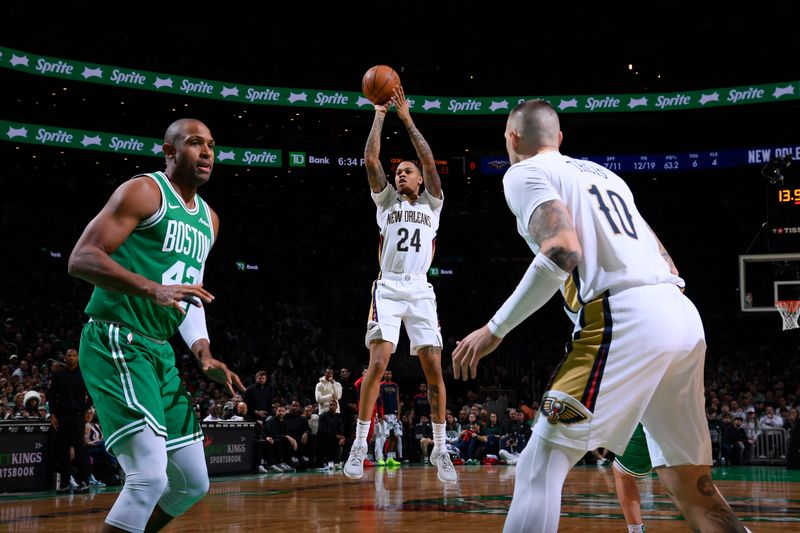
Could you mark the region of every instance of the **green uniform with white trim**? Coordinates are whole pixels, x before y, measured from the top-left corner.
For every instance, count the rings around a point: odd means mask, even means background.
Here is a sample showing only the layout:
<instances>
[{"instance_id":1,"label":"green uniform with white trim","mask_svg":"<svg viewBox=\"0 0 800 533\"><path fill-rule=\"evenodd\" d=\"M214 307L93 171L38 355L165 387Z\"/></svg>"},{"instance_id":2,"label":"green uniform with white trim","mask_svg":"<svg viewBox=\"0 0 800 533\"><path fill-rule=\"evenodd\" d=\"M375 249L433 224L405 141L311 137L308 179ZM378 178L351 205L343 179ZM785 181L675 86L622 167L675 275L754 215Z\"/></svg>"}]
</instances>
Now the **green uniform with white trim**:
<instances>
[{"instance_id":1,"label":"green uniform with white trim","mask_svg":"<svg viewBox=\"0 0 800 533\"><path fill-rule=\"evenodd\" d=\"M646 438L642 424L639 422L623 454L615 457L615 466L621 470L637 478L644 478L649 476L652 471L652 465Z\"/></svg>"},{"instance_id":2,"label":"green uniform with white trim","mask_svg":"<svg viewBox=\"0 0 800 533\"><path fill-rule=\"evenodd\" d=\"M147 299L104 289L96 286L85 311L91 319L83 328L80 345L79 361L87 388L95 404L106 438L106 445L110 450L124 438L143 429L147 425L158 435L165 437L168 451L202 440L202 433L189 396L181 384L173 351L168 341L177 331L184 317L176 308L160 306ZM144 175L155 181L161 191L161 205L157 212L139 224L111 257L126 269L162 284L195 284L201 281L205 262L214 238L210 209L200 197L195 195L195 208L190 210L162 171Z\"/></svg>"}]
</instances>

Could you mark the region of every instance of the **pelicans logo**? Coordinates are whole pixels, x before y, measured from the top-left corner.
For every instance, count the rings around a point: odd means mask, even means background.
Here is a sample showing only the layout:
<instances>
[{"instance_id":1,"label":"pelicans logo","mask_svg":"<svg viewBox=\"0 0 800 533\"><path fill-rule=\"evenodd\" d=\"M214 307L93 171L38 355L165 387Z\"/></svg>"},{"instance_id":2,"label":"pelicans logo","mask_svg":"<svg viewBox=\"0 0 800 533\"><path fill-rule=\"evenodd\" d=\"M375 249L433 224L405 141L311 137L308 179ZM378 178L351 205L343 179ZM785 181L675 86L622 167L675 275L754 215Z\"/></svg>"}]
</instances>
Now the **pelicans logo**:
<instances>
[{"instance_id":1,"label":"pelicans logo","mask_svg":"<svg viewBox=\"0 0 800 533\"><path fill-rule=\"evenodd\" d=\"M565 401L550 397L544 399L542 407L543 411L546 416L549 423L554 424L561 422L567 424L572 424L586 420L587 417L575 408L567 404Z\"/></svg>"}]
</instances>

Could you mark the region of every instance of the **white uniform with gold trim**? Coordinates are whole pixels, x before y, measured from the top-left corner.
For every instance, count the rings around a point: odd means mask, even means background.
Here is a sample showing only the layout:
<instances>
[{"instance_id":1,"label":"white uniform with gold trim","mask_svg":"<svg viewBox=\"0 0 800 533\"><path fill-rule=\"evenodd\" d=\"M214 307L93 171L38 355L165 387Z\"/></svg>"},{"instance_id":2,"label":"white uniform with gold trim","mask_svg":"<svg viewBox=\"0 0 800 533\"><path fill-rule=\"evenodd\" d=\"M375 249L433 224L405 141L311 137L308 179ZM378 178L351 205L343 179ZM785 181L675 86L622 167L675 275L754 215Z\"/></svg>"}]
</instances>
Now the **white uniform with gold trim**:
<instances>
[{"instance_id":1,"label":"white uniform with gold trim","mask_svg":"<svg viewBox=\"0 0 800 533\"><path fill-rule=\"evenodd\" d=\"M527 229L533 211L546 201L561 200L571 215L583 250L583 257L562 288L566 307L577 314L576 325L565 357L554 372L542 402L542 412L533 430L542 438L569 447L587 450L603 447L622 454L640 419L660 448L667 466L678 464L711 464L711 447L703 407L703 368L706 345L702 323L695 307L677 288L685 283L672 273L659 251L658 242L639 213L628 185L615 173L593 162L573 159L550 150L511 166L503 178L505 199L517 220L518 231L536 254L539 249Z\"/></svg>"},{"instance_id":2,"label":"white uniform with gold trim","mask_svg":"<svg viewBox=\"0 0 800 533\"><path fill-rule=\"evenodd\" d=\"M427 282L427 272L430 267L435 249L435 242L443 201L423 190L415 202L410 201L388 184L383 191L371 194L378 210L376 216L381 235L380 254L381 273L372 288L372 300L365 339L366 347L373 340L379 339L391 342L395 350L398 342L401 322L405 325L411 344L411 352L416 354L419 348L427 346L441 347L442 343L436 308L436 299L432 285Z\"/></svg>"}]
</instances>

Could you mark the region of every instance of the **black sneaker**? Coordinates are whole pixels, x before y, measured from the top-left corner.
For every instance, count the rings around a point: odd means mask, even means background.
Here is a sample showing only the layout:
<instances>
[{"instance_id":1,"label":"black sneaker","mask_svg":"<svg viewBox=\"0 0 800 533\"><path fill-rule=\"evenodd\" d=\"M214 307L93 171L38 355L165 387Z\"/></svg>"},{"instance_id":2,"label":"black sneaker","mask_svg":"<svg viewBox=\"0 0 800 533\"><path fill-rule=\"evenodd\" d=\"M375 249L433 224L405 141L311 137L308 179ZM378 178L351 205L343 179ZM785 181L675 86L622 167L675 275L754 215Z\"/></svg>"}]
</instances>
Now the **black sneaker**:
<instances>
[{"instance_id":1,"label":"black sneaker","mask_svg":"<svg viewBox=\"0 0 800 533\"><path fill-rule=\"evenodd\" d=\"M61 486L56 489L56 493L59 494L66 494L70 492L72 488L68 485L64 486Z\"/></svg>"},{"instance_id":2,"label":"black sneaker","mask_svg":"<svg viewBox=\"0 0 800 533\"><path fill-rule=\"evenodd\" d=\"M73 489L73 493L76 494L85 494L89 492L89 486L84 482L82 482L79 486Z\"/></svg>"}]
</instances>

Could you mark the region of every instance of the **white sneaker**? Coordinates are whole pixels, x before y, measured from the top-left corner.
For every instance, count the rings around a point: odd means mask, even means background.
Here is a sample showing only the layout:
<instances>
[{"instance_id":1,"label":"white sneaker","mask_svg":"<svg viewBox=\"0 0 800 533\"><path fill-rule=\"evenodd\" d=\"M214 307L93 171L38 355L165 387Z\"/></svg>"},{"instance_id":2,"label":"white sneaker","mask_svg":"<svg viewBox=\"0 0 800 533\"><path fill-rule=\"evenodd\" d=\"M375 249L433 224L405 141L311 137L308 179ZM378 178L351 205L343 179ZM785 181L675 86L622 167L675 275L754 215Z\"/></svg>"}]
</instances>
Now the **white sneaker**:
<instances>
[{"instance_id":1,"label":"white sneaker","mask_svg":"<svg viewBox=\"0 0 800 533\"><path fill-rule=\"evenodd\" d=\"M445 451L441 452L435 446L430 454L431 462L437 469L437 478L443 483L455 483L459 480L449 454Z\"/></svg>"},{"instance_id":2,"label":"white sneaker","mask_svg":"<svg viewBox=\"0 0 800 533\"><path fill-rule=\"evenodd\" d=\"M269 470L262 464L258 466L258 472L261 473L269 473Z\"/></svg>"},{"instance_id":3,"label":"white sneaker","mask_svg":"<svg viewBox=\"0 0 800 533\"><path fill-rule=\"evenodd\" d=\"M355 442L352 447L348 458L344 465L343 470L344 474L349 478L356 479L360 479L363 475L363 463L367 456L367 447L357 445Z\"/></svg>"}]
</instances>

